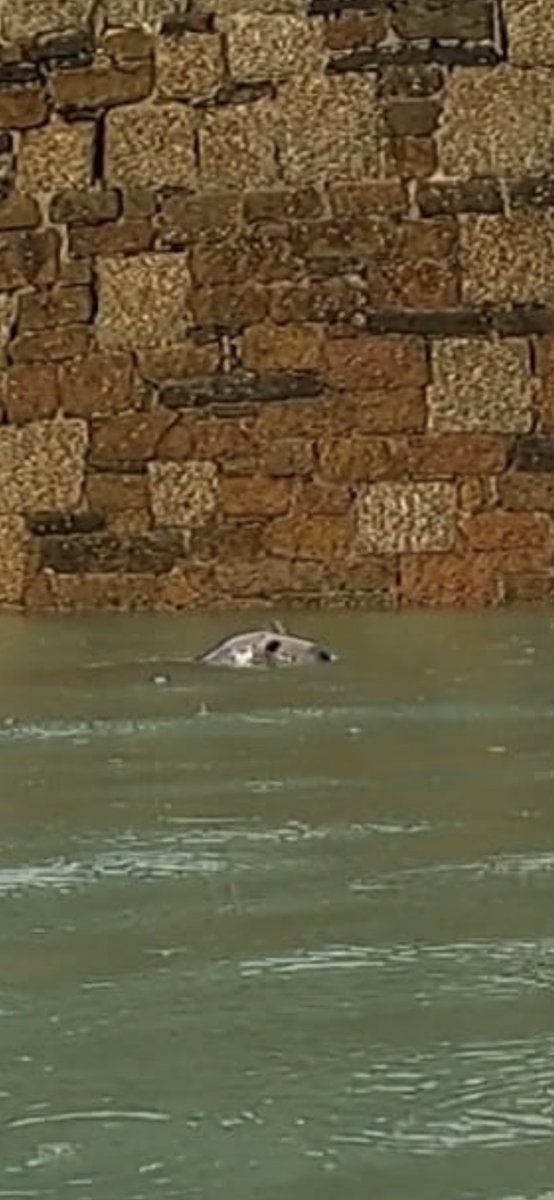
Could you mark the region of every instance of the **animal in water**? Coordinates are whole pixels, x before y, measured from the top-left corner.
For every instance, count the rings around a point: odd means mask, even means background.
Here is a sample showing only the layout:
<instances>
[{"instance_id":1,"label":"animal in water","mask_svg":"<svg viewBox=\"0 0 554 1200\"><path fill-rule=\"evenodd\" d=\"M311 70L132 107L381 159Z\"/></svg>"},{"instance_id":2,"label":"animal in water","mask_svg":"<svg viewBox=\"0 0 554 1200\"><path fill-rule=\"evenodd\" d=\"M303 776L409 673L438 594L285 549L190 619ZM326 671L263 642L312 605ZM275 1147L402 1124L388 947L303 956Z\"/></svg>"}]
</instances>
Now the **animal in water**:
<instances>
[{"instance_id":1,"label":"animal in water","mask_svg":"<svg viewBox=\"0 0 554 1200\"><path fill-rule=\"evenodd\" d=\"M250 667L273 667L307 665L314 663L329 663L336 660L336 655L313 640L290 634L280 622L272 622L268 627L237 634L227 638L197 657L196 661L210 666L239 668Z\"/></svg>"}]
</instances>

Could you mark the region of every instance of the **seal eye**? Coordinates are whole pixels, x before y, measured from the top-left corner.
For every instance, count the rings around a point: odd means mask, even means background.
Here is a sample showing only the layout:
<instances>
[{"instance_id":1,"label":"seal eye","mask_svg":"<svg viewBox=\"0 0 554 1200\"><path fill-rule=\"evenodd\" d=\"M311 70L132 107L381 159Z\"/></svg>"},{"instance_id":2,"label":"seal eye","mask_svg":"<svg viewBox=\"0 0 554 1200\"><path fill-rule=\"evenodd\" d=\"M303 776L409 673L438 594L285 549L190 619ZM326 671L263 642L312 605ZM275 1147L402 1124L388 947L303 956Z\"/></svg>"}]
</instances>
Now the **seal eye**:
<instances>
[{"instance_id":1,"label":"seal eye","mask_svg":"<svg viewBox=\"0 0 554 1200\"><path fill-rule=\"evenodd\" d=\"M332 656L327 650L321 649L318 654L319 661L328 662L332 661Z\"/></svg>"},{"instance_id":2,"label":"seal eye","mask_svg":"<svg viewBox=\"0 0 554 1200\"><path fill-rule=\"evenodd\" d=\"M271 654L275 654L279 650L281 646L281 642L278 638L274 638L265 643L265 651Z\"/></svg>"}]
</instances>

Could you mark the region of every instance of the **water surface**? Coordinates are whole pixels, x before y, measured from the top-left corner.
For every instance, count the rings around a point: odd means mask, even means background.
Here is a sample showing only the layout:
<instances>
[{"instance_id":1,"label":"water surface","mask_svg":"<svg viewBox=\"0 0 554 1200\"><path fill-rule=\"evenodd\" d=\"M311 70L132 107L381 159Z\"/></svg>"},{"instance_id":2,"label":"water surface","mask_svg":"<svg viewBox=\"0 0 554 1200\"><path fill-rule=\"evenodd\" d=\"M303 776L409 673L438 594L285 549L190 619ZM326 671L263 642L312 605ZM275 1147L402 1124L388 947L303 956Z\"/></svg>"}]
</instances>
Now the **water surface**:
<instances>
[{"instance_id":1,"label":"water surface","mask_svg":"<svg viewBox=\"0 0 554 1200\"><path fill-rule=\"evenodd\" d=\"M189 1200L337 1200L553 1200L554 1190L554 630L549 616L382 616L308 614L294 624L340 651L339 664L282 672L228 672L180 666L167 688L150 681L167 663L244 624L244 617L5 618L0 624L0 1200Z\"/></svg>"}]
</instances>

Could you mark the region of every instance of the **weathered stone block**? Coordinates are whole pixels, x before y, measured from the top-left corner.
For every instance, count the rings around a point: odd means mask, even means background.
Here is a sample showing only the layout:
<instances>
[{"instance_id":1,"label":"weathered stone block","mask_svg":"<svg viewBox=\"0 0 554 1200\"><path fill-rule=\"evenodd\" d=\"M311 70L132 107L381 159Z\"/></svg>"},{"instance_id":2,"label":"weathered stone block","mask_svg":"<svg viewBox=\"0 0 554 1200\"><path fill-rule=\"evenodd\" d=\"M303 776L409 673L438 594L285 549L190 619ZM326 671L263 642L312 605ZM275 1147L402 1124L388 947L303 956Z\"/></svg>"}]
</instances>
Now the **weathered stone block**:
<instances>
[{"instance_id":1,"label":"weathered stone block","mask_svg":"<svg viewBox=\"0 0 554 1200\"><path fill-rule=\"evenodd\" d=\"M405 387L421 385L427 382L428 372L424 341L414 337L360 336L356 337L330 339L326 346L327 377L332 387L362 390L385 387Z\"/></svg>"},{"instance_id":2,"label":"weathered stone block","mask_svg":"<svg viewBox=\"0 0 554 1200\"><path fill-rule=\"evenodd\" d=\"M55 288L51 290L23 294L19 301L18 328L20 333L30 330L36 330L77 323L86 323L91 319L93 303L92 291L88 286L76 287Z\"/></svg>"},{"instance_id":3,"label":"weathered stone block","mask_svg":"<svg viewBox=\"0 0 554 1200\"><path fill-rule=\"evenodd\" d=\"M92 354L86 358L67 363L60 369L60 383L61 405L66 415L86 417L115 413L132 407L132 361L130 356L122 354Z\"/></svg>"},{"instance_id":4,"label":"weathered stone block","mask_svg":"<svg viewBox=\"0 0 554 1200\"><path fill-rule=\"evenodd\" d=\"M15 129L26 129L40 125L46 120L47 114L46 96L43 89L32 84L26 85L15 85L0 89L0 128Z\"/></svg>"},{"instance_id":5,"label":"weathered stone block","mask_svg":"<svg viewBox=\"0 0 554 1200\"><path fill-rule=\"evenodd\" d=\"M212 374L217 370L219 361L219 349L216 343L197 343L193 341L187 341L168 346L159 350L154 348L138 353L138 372L145 380L156 383L161 383L171 380L176 381L183 378L195 377Z\"/></svg>"},{"instance_id":6,"label":"weathered stone block","mask_svg":"<svg viewBox=\"0 0 554 1200\"><path fill-rule=\"evenodd\" d=\"M517 66L530 67L545 66L550 67L554 66L554 27L552 19L552 9L550 0L505 0L504 9L508 38L510 60Z\"/></svg>"},{"instance_id":7,"label":"weathered stone block","mask_svg":"<svg viewBox=\"0 0 554 1200\"><path fill-rule=\"evenodd\" d=\"M2 8L3 32L8 41L23 41L35 34L41 33L46 30L63 29L85 25L90 6L89 0L18 0L17 4L7 3Z\"/></svg>"},{"instance_id":8,"label":"weathered stone block","mask_svg":"<svg viewBox=\"0 0 554 1200\"><path fill-rule=\"evenodd\" d=\"M268 527L265 539L265 548L269 554L290 559L322 561L328 564L335 559L339 560L344 558L351 546L353 530L349 516L333 516L315 515L299 521L296 517L289 515L271 522Z\"/></svg>"},{"instance_id":9,"label":"weathered stone block","mask_svg":"<svg viewBox=\"0 0 554 1200\"><path fill-rule=\"evenodd\" d=\"M258 458L260 470L268 476L300 478L311 475L316 466L314 443L309 437L305 438L281 438L276 442L264 448Z\"/></svg>"},{"instance_id":10,"label":"weathered stone block","mask_svg":"<svg viewBox=\"0 0 554 1200\"><path fill-rule=\"evenodd\" d=\"M220 483L219 504L223 513L229 516L242 517L270 517L284 515L290 507L292 496L292 480L258 476L239 476L224 476Z\"/></svg>"},{"instance_id":11,"label":"weathered stone block","mask_svg":"<svg viewBox=\"0 0 554 1200\"><path fill-rule=\"evenodd\" d=\"M506 176L527 173L538 173L549 168L552 149L552 130L554 119L554 79L551 72L541 69L526 71L502 64L491 70L459 68L453 72L446 87L444 109L438 138L440 167L448 174L465 177L476 175Z\"/></svg>"},{"instance_id":12,"label":"weathered stone block","mask_svg":"<svg viewBox=\"0 0 554 1200\"><path fill-rule=\"evenodd\" d=\"M321 329L315 326L303 325L276 326L263 323L249 327L243 335L242 350L242 363L247 370L262 372L270 370L295 371L317 371L322 365L323 347L323 337Z\"/></svg>"},{"instance_id":13,"label":"weathered stone block","mask_svg":"<svg viewBox=\"0 0 554 1200\"><path fill-rule=\"evenodd\" d=\"M326 439L318 440L318 456L322 478L347 483L363 480L373 480L399 478L406 474L408 465L407 448L403 439L390 439L383 437L354 436L346 438L335 437L330 441Z\"/></svg>"},{"instance_id":14,"label":"weathered stone block","mask_svg":"<svg viewBox=\"0 0 554 1200\"><path fill-rule=\"evenodd\" d=\"M141 514L147 511L148 501L147 479L144 475L117 473L103 473L89 475L86 481L86 498L91 508L104 514L111 525L113 516L123 513Z\"/></svg>"},{"instance_id":15,"label":"weathered stone block","mask_svg":"<svg viewBox=\"0 0 554 1200\"><path fill-rule=\"evenodd\" d=\"M481 553L459 553L455 554L419 554L401 559L401 600L404 605L432 608L445 607L464 609L480 608L497 604L502 598L501 581L498 565L489 555Z\"/></svg>"},{"instance_id":16,"label":"weathered stone block","mask_svg":"<svg viewBox=\"0 0 554 1200\"><path fill-rule=\"evenodd\" d=\"M139 253L151 249L156 235L152 225L148 220L139 219L104 223L99 226L72 226L69 231L69 252L76 257L88 257L94 255L104 255L108 256Z\"/></svg>"},{"instance_id":17,"label":"weathered stone block","mask_svg":"<svg viewBox=\"0 0 554 1200\"><path fill-rule=\"evenodd\" d=\"M74 508L78 506L83 482L87 432L86 422L78 420L60 420L56 421L35 421L18 428L0 427L0 513L16 513L39 508Z\"/></svg>"},{"instance_id":18,"label":"weathered stone block","mask_svg":"<svg viewBox=\"0 0 554 1200\"><path fill-rule=\"evenodd\" d=\"M33 228L39 224L40 216L38 205L35 199L11 191L4 199L0 199L0 230L5 230Z\"/></svg>"},{"instance_id":19,"label":"weathered stone block","mask_svg":"<svg viewBox=\"0 0 554 1200\"><path fill-rule=\"evenodd\" d=\"M357 518L357 543L359 550L374 553L402 553L450 550L454 544L456 531L455 521L456 495L454 485L444 482L400 483L393 482L378 482L367 487L361 496Z\"/></svg>"},{"instance_id":20,"label":"weathered stone block","mask_svg":"<svg viewBox=\"0 0 554 1200\"><path fill-rule=\"evenodd\" d=\"M432 353L432 386L428 389L429 423L431 429L457 431L483 430L499 432L524 432L531 427L533 416L533 394L528 344L523 340L513 339L501 341L468 338L464 339L444 339L434 343Z\"/></svg>"},{"instance_id":21,"label":"weathered stone block","mask_svg":"<svg viewBox=\"0 0 554 1200\"><path fill-rule=\"evenodd\" d=\"M60 193L53 197L50 207L50 219L55 223L63 223L69 225L96 225L108 221L115 221L120 213L120 201L119 194L113 190L102 189L85 191L68 190Z\"/></svg>"},{"instance_id":22,"label":"weathered stone block","mask_svg":"<svg viewBox=\"0 0 554 1200\"><path fill-rule=\"evenodd\" d=\"M72 124L50 124L39 129L26 132L22 138L19 160L18 179L21 190L31 193L57 191L63 188L87 188L91 182L93 159L94 125L88 121Z\"/></svg>"},{"instance_id":23,"label":"weathered stone block","mask_svg":"<svg viewBox=\"0 0 554 1200\"><path fill-rule=\"evenodd\" d=\"M516 445L514 457L514 467L521 472L546 473L554 472L554 437L529 436L519 439Z\"/></svg>"},{"instance_id":24,"label":"weathered stone block","mask_svg":"<svg viewBox=\"0 0 554 1200\"><path fill-rule=\"evenodd\" d=\"M542 475L528 474L522 471L507 474L498 481L498 492L500 501L503 507L509 510L540 511L554 513L554 475Z\"/></svg>"},{"instance_id":25,"label":"weathered stone block","mask_svg":"<svg viewBox=\"0 0 554 1200\"><path fill-rule=\"evenodd\" d=\"M467 303L520 304L548 304L554 300L554 213L530 211L506 218L493 216L464 217L462 225L461 236L461 257L463 284L463 298Z\"/></svg>"},{"instance_id":26,"label":"weathered stone block","mask_svg":"<svg viewBox=\"0 0 554 1200\"><path fill-rule=\"evenodd\" d=\"M154 187L158 186L173 187L191 186L195 178L194 131L191 110L179 104L143 104L109 112L106 124L106 176L109 183L129 186Z\"/></svg>"},{"instance_id":27,"label":"weathered stone block","mask_svg":"<svg viewBox=\"0 0 554 1200\"><path fill-rule=\"evenodd\" d=\"M385 180L372 180L361 183L343 183L331 184L329 188L329 199L333 213L339 218L353 218L356 223L367 218L368 214L397 217L407 214L407 193L405 188L399 181ZM351 227L356 233L356 224Z\"/></svg>"},{"instance_id":28,"label":"weathered stone block","mask_svg":"<svg viewBox=\"0 0 554 1200\"><path fill-rule=\"evenodd\" d=\"M282 226L250 229L248 237L238 235L221 241L203 240L193 248L191 266L193 277L200 286L229 282L238 283L253 280L270 281L274 279L285 279L295 275L300 270L300 261L291 242L287 228Z\"/></svg>"},{"instance_id":29,"label":"weathered stone block","mask_svg":"<svg viewBox=\"0 0 554 1200\"><path fill-rule=\"evenodd\" d=\"M120 69L109 61L96 64L88 68L71 71L61 71L53 76L51 86L54 102L60 108L70 107L74 110L99 108L104 109L119 105L137 102L147 97L152 89L152 69L148 62L139 62L127 63L124 69Z\"/></svg>"},{"instance_id":30,"label":"weathered stone block","mask_svg":"<svg viewBox=\"0 0 554 1200\"><path fill-rule=\"evenodd\" d=\"M323 66L322 29L294 15L269 15L238 12L225 22L231 76L241 80L280 80L295 74L306 74Z\"/></svg>"},{"instance_id":31,"label":"weathered stone block","mask_svg":"<svg viewBox=\"0 0 554 1200\"><path fill-rule=\"evenodd\" d=\"M204 114L200 135L201 176L205 184L214 187L244 188L251 184L254 179L259 187L271 183L276 178L277 170L275 151L275 120L272 103L263 99L253 104L222 107Z\"/></svg>"},{"instance_id":32,"label":"weathered stone block","mask_svg":"<svg viewBox=\"0 0 554 1200\"><path fill-rule=\"evenodd\" d=\"M468 544L472 549L484 551L530 549L534 548L550 550L554 548L554 527L551 518L544 513L536 513L493 510L489 512L476 513L466 519L463 524L463 531Z\"/></svg>"},{"instance_id":33,"label":"weathered stone block","mask_svg":"<svg viewBox=\"0 0 554 1200\"><path fill-rule=\"evenodd\" d=\"M330 49L336 51L355 49L360 46L375 46L386 36L386 16L384 10L365 13L349 12L348 9L340 19L325 24L324 29L325 44Z\"/></svg>"},{"instance_id":34,"label":"weathered stone block","mask_svg":"<svg viewBox=\"0 0 554 1200\"><path fill-rule=\"evenodd\" d=\"M10 291L31 284L38 286L48 285L54 282L57 274L59 247L59 238L55 230L50 229L38 231L14 231L0 234L0 289Z\"/></svg>"},{"instance_id":35,"label":"weathered stone block","mask_svg":"<svg viewBox=\"0 0 554 1200\"><path fill-rule=\"evenodd\" d=\"M417 189L417 202L423 217L432 217L465 213L503 213L502 189L499 180L488 178L479 178L471 180L451 182L437 181L420 182Z\"/></svg>"},{"instance_id":36,"label":"weathered stone block","mask_svg":"<svg viewBox=\"0 0 554 1200\"><path fill-rule=\"evenodd\" d=\"M270 373L259 375L239 371L200 379L186 379L177 383L169 382L162 387L160 398L162 404L169 408L201 408L207 405L259 404L319 395L323 390L323 381L316 373L308 371Z\"/></svg>"},{"instance_id":37,"label":"weathered stone block","mask_svg":"<svg viewBox=\"0 0 554 1200\"><path fill-rule=\"evenodd\" d=\"M41 567L63 574L111 573L116 572L135 574L161 574L170 570L182 555L183 545L180 535L167 533L162 534L158 531L156 535L148 534L129 536L105 533L76 537L50 536L40 540Z\"/></svg>"},{"instance_id":38,"label":"weathered stone block","mask_svg":"<svg viewBox=\"0 0 554 1200\"><path fill-rule=\"evenodd\" d=\"M58 392L57 369L51 364L25 364L11 366L7 372L5 399L6 411L9 421L18 424L51 417L55 414L58 404Z\"/></svg>"},{"instance_id":39,"label":"weathered stone block","mask_svg":"<svg viewBox=\"0 0 554 1200\"><path fill-rule=\"evenodd\" d=\"M52 509L27 512L25 520L26 526L30 532L39 537L51 535L75 535L101 531L105 526L105 518L101 514L90 511L68 511Z\"/></svg>"},{"instance_id":40,"label":"weathered stone block","mask_svg":"<svg viewBox=\"0 0 554 1200\"><path fill-rule=\"evenodd\" d=\"M173 342L185 336L190 320L190 281L186 255L143 254L138 259L108 258L98 260L99 297L98 336L103 347L139 348Z\"/></svg>"},{"instance_id":41,"label":"weathered stone block","mask_svg":"<svg viewBox=\"0 0 554 1200\"><path fill-rule=\"evenodd\" d=\"M42 361L61 361L87 354L91 344L92 332L89 327L82 325L68 325L21 334L10 344L10 354L14 363L28 363Z\"/></svg>"},{"instance_id":42,"label":"weathered stone block","mask_svg":"<svg viewBox=\"0 0 554 1200\"><path fill-rule=\"evenodd\" d=\"M134 467L141 469L143 464L154 457L159 443L172 421L171 415L159 410L155 410L149 413L124 413L93 422L89 460L91 465L99 469L111 469L117 466L123 470Z\"/></svg>"},{"instance_id":43,"label":"weathered stone block","mask_svg":"<svg viewBox=\"0 0 554 1200\"><path fill-rule=\"evenodd\" d=\"M191 299L191 305L195 324L210 329L216 328L236 331L251 323L263 320L267 313L268 305L267 291L263 286L252 283L233 285L224 284L210 288L195 289Z\"/></svg>"},{"instance_id":44,"label":"weathered stone block","mask_svg":"<svg viewBox=\"0 0 554 1200\"><path fill-rule=\"evenodd\" d=\"M223 64L220 39L213 35L186 34L159 37L156 44L156 77L159 94L166 99L203 99L213 94L223 79Z\"/></svg>"},{"instance_id":45,"label":"weathered stone block","mask_svg":"<svg viewBox=\"0 0 554 1200\"><path fill-rule=\"evenodd\" d=\"M215 464L207 461L190 461L186 463L168 462L154 462L149 464L148 473L150 500L155 523L159 526L170 526L188 529L204 524L215 509L218 498L218 483L217 468Z\"/></svg>"},{"instance_id":46,"label":"weathered stone block","mask_svg":"<svg viewBox=\"0 0 554 1200\"><path fill-rule=\"evenodd\" d=\"M271 288L270 301L270 311L271 319L279 324L307 322L336 324L353 322L363 318L363 313L367 304L367 291L365 283L356 276L350 277L325 278L294 283L276 284ZM265 315L261 311L252 321L261 319Z\"/></svg>"},{"instance_id":47,"label":"weathered stone block","mask_svg":"<svg viewBox=\"0 0 554 1200\"><path fill-rule=\"evenodd\" d=\"M304 188L292 189L278 188L248 192L244 197L244 217L249 222L274 222L322 217L324 213L324 202L322 192L311 185Z\"/></svg>"},{"instance_id":48,"label":"weathered stone block","mask_svg":"<svg viewBox=\"0 0 554 1200\"><path fill-rule=\"evenodd\" d=\"M162 197L160 214L156 222L164 243L172 245L181 245L206 236L222 238L238 226L240 218L241 196L231 192L204 192L196 196L187 191L179 191Z\"/></svg>"},{"instance_id":49,"label":"weathered stone block","mask_svg":"<svg viewBox=\"0 0 554 1200\"><path fill-rule=\"evenodd\" d=\"M153 36L143 28L132 27L130 28L118 28L107 29L102 40L102 46L109 57L120 66L138 60L150 58L153 50Z\"/></svg>"},{"instance_id":50,"label":"weathered stone block","mask_svg":"<svg viewBox=\"0 0 554 1200\"><path fill-rule=\"evenodd\" d=\"M408 473L412 479L449 479L453 477L476 476L486 477L499 474L506 469L510 445L507 438L497 434L479 433L445 433L433 436L411 438L407 447ZM481 501L481 489L479 489L479 504Z\"/></svg>"},{"instance_id":51,"label":"weathered stone block","mask_svg":"<svg viewBox=\"0 0 554 1200\"><path fill-rule=\"evenodd\" d=\"M0 517L0 560L2 564L2 570L0 574L0 604L7 607L20 605L23 598L23 592L27 563L29 555L29 538L26 531L23 519L18 516L13 515Z\"/></svg>"},{"instance_id":52,"label":"weathered stone block","mask_svg":"<svg viewBox=\"0 0 554 1200\"><path fill-rule=\"evenodd\" d=\"M301 179L303 183L329 177L361 177L379 174L378 104L375 79L368 77L350 77L346 80L315 74L285 83L279 94L279 108L276 125L280 157L285 179L293 183Z\"/></svg>"},{"instance_id":53,"label":"weathered stone block","mask_svg":"<svg viewBox=\"0 0 554 1200\"><path fill-rule=\"evenodd\" d=\"M389 138L389 143L385 150L385 166L387 175L398 175L404 181L414 179L424 179L434 174L437 168L437 153L435 138L409 137L396 138Z\"/></svg>"}]
</instances>

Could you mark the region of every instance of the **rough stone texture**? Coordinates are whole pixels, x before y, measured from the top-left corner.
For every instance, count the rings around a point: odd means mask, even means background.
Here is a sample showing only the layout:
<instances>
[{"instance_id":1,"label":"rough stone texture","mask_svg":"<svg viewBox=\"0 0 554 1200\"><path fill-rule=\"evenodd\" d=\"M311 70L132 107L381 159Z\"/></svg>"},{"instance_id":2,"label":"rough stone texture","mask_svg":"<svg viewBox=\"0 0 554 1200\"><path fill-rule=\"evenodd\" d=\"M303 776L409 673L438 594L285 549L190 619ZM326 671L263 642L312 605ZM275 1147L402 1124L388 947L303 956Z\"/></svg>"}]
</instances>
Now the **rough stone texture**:
<instances>
[{"instance_id":1,"label":"rough stone texture","mask_svg":"<svg viewBox=\"0 0 554 1200\"><path fill-rule=\"evenodd\" d=\"M98 262L99 297L98 335L103 347L143 348L173 341L185 335L189 324L190 282L186 256L175 254L170 256L143 254L138 259L106 258Z\"/></svg>"},{"instance_id":2,"label":"rough stone texture","mask_svg":"<svg viewBox=\"0 0 554 1200\"><path fill-rule=\"evenodd\" d=\"M554 110L554 77L551 72L539 69L528 72L500 64L495 70L469 69L459 68L455 70L446 89L445 102L439 135L439 163L447 174L458 176L484 175L501 176L537 172L550 168L552 153Z\"/></svg>"},{"instance_id":3,"label":"rough stone texture","mask_svg":"<svg viewBox=\"0 0 554 1200\"><path fill-rule=\"evenodd\" d=\"M456 497L455 490L451 484L434 482L413 484L390 482L380 482L367 486L361 497L357 520L357 538L359 548L370 553L409 553L431 551L446 551L452 548L455 537L455 513Z\"/></svg>"},{"instance_id":4,"label":"rough stone texture","mask_svg":"<svg viewBox=\"0 0 554 1200\"><path fill-rule=\"evenodd\" d=\"M150 498L155 524L159 526L179 527L189 530L206 522L216 507L218 486L216 464L204 461L190 461L184 464L169 462L157 462L149 464L148 473Z\"/></svg>"},{"instance_id":5,"label":"rough stone texture","mask_svg":"<svg viewBox=\"0 0 554 1200\"><path fill-rule=\"evenodd\" d=\"M0 427L0 513L9 514L20 513L29 509L72 508L78 506L84 477L85 453L87 445L87 426L81 420L57 420L52 422L35 421L19 428Z\"/></svg>"},{"instance_id":6,"label":"rough stone texture","mask_svg":"<svg viewBox=\"0 0 554 1200\"><path fill-rule=\"evenodd\" d=\"M272 183L277 176L274 106L264 98L252 104L221 107L205 114L200 131L200 152L201 176L204 185L210 187L225 187L242 189L254 180L257 187Z\"/></svg>"},{"instance_id":7,"label":"rough stone texture","mask_svg":"<svg viewBox=\"0 0 554 1200\"><path fill-rule=\"evenodd\" d=\"M156 76L159 95L166 99L197 99L211 96L222 82L223 76L223 63L220 39L213 35L164 36L158 40L156 50Z\"/></svg>"},{"instance_id":8,"label":"rough stone texture","mask_svg":"<svg viewBox=\"0 0 554 1200\"><path fill-rule=\"evenodd\" d=\"M510 59L516 65L525 67L554 66L554 27L552 19L552 8L550 0L504 0L504 8L510 51Z\"/></svg>"},{"instance_id":9,"label":"rough stone texture","mask_svg":"<svg viewBox=\"0 0 554 1200\"><path fill-rule=\"evenodd\" d=\"M70 610L339 604L374 607L551 604L554 596L554 26L550 0L124 0L0 0L0 607Z\"/></svg>"},{"instance_id":10,"label":"rough stone texture","mask_svg":"<svg viewBox=\"0 0 554 1200\"><path fill-rule=\"evenodd\" d=\"M350 78L348 82L316 74L287 83L282 89L277 126L279 148L285 179L293 183L345 176L356 178L379 173L378 111L375 80L370 77Z\"/></svg>"},{"instance_id":11,"label":"rough stone texture","mask_svg":"<svg viewBox=\"0 0 554 1200\"><path fill-rule=\"evenodd\" d=\"M500 432L524 432L530 428L533 417L533 396L530 373L528 343L519 339L507 339L501 343L480 339L446 339L434 343L432 354L432 386L428 389L429 427L438 431L459 431L482 430Z\"/></svg>"},{"instance_id":12,"label":"rough stone texture","mask_svg":"<svg viewBox=\"0 0 554 1200\"><path fill-rule=\"evenodd\" d=\"M23 135L19 158L18 182L21 190L31 193L58 191L63 188L86 188L91 182L94 126L89 122L72 124L53 124L37 130L30 130Z\"/></svg>"},{"instance_id":13,"label":"rough stone texture","mask_svg":"<svg viewBox=\"0 0 554 1200\"><path fill-rule=\"evenodd\" d=\"M470 304L490 303L499 305L514 304L554 304L554 213L527 211L507 218L492 216L465 217L462 228L461 254L463 278L463 299Z\"/></svg>"},{"instance_id":14,"label":"rough stone texture","mask_svg":"<svg viewBox=\"0 0 554 1200\"><path fill-rule=\"evenodd\" d=\"M281 80L297 74L305 74L322 67L324 59L320 28L311 26L307 20L290 15L256 15L243 11L231 16L224 25L227 38L229 64L232 77L242 80Z\"/></svg>"},{"instance_id":15,"label":"rough stone texture","mask_svg":"<svg viewBox=\"0 0 554 1200\"><path fill-rule=\"evenodd\" d=\"M192 115L187 107L177 104L143 104L111 111L106 122L106 176L109 184L146 187L166 186L170 187L193 186L195 178L194 131Z\"/></svg>"}]
</instances>

